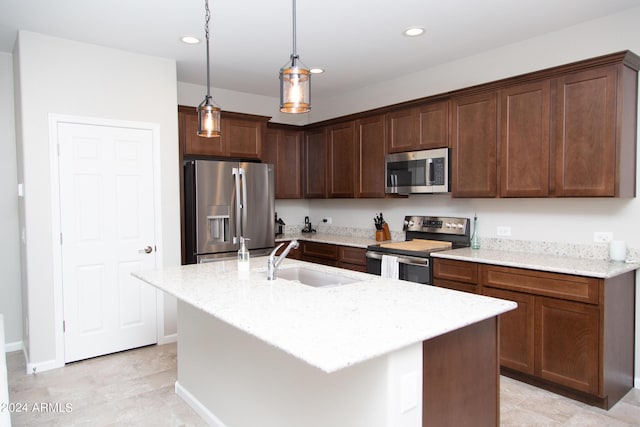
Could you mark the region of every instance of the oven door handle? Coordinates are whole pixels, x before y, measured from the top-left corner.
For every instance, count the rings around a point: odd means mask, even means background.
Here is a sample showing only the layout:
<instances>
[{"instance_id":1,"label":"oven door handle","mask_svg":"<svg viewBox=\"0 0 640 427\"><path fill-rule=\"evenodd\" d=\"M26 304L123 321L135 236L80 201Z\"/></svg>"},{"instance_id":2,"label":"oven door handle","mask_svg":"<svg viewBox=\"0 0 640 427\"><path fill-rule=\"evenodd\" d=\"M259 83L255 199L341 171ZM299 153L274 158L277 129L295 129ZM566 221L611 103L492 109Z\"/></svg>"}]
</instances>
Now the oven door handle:
<instances>
[{"instance_id":1,"label":"oven door handle","mask_svg":"<svg viewBox=\"0 0 640 427\"><path fill-rule=\"evenodd\" d=\"M429 267L429 259L427 258L404 256L405 255L400 256L391 254L388 255L395 256L398 260L399 263L421 267ZM381 260L383 255L382 253L376 252L367 251L365 255L368 258Z\"/></svg>"}]
</instances>

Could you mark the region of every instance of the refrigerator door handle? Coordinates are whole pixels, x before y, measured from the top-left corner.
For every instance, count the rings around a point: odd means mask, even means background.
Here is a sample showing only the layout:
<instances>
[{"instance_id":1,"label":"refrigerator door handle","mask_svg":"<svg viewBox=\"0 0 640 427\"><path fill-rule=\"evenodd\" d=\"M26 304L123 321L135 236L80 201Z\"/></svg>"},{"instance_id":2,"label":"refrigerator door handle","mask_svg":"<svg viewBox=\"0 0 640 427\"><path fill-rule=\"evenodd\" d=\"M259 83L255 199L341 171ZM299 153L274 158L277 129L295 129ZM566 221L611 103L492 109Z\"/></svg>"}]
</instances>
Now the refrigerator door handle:
<instances>
[{"instance_id":1,"label":"refrigerator door handle","mask_svg":"<svg viewBox=\"0 0 640 427\"><path fill-rule=\"evenodd\" d=\"M244 168L239 168L239 172L242 189L242 200L240 214L241 222L240 220L241 228L241 233L247 229L247 193L246 174Z\"/></svg>"},{"instance_id":2,"label":"refrigerator door handle","mask_svg":"<svg viewBox=\"0 0 640 427\"><path fill-rule=\"evenodd\" d=\"M234 177L234 182L236 205L236 211L234 216L235 220L235 234L233 238L233 244L237 244L242 233L240 217L241 213L241 192L239 179L241 179L240 176L243 173L241 168L232 168L232 174Z\"/></svg>"}]
</instances>

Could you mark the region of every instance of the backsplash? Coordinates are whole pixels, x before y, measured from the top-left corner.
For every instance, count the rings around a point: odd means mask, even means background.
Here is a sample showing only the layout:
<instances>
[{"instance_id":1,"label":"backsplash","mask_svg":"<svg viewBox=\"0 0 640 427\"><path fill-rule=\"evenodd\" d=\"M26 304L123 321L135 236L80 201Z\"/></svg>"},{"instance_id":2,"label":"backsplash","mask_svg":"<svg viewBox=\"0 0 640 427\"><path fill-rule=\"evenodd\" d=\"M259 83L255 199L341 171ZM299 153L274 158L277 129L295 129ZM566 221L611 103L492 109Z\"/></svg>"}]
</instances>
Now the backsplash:
<instances>
[{"instance_id":1,"label":"backsplash","mask_svg":"<svg viewBox=\"0 0 640 427\"><path fill-rule=\"evenodd\" d=\"M480 237L481 248L485 249L544 254L586 259L605 260L609 258L609 243L577 244L558 242L532 241L486 237ZM375 238L375 228L339 227L322 223L313 226L317 233L369 238ZM302 230L303 224L285 225L284 230L286 234L296 234ZM640 260L640 249L628 247L627 260ZM391 231L392 240L405 240L404 232Z\"/></svg>"}]
</instances>

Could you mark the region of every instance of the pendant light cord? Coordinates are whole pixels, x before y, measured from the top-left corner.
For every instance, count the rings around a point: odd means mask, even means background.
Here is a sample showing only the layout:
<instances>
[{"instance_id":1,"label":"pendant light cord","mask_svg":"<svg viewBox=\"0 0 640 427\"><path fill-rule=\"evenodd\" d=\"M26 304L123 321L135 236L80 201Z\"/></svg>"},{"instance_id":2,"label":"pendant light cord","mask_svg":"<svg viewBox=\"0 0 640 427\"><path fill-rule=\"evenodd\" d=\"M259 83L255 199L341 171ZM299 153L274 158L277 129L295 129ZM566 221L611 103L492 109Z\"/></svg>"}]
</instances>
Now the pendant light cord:
<instances>
[{"instance_id":1,"label":"pendant light cord","mask_svg":"<svg viewBox=\"0 0 640 427\"><path fill-rule=\"evenodd\" d=\"M292 0L292 2L293 8L292 6L293 14L293 52L291 56L291 63L294 68L296 65L296 60L298 59L296 41L296 0Z\"/></svg>"},{"instance_id":2,"label":"pendant light cord","mask_svg":"<svg viewBox=\"0 0 640 427\"><path fill-rule=\"evenodd\" d=\"M206 41L207 75L207 99L211 98L210 93L210 68L209 45L209 31L210 11L208 3L208 0L205 0L205 29Z\"/></svg>"}]
</instances>

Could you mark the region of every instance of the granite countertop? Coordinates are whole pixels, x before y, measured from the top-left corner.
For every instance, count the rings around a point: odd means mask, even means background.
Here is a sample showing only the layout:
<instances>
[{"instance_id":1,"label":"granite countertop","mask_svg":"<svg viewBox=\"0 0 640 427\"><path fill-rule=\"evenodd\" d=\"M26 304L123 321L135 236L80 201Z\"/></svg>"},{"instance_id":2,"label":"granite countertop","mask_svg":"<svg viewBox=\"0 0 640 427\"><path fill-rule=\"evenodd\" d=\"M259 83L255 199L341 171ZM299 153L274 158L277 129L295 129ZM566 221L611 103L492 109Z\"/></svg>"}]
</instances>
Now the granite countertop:
<instances>
[{"instance_id":1,"label":"granite countertop","mask_svg":"<svg viewBox=\"0 0 640 427\"><path fill-rule=\"evenodd\" d=\"M376 241L374 236L367 237L348 235L342 235L326 233L304 233L301 232L297 233L287 233L276 237L275 242L281 242L295 239L301 241L312 241L337 245L365 248L370 245L381 243L380 241Z\"/></svg>"},{"instance_id":2,"label":"granite countertop","mask_svg":"<svg viewBox=\"0 0 640 427\"><path fill-rule=\"evenodd\" d=\"M521 268L552 272L599 278L610 278L640 268L640 264L636 262L617 262L605 260L578 258L546 254L497 250L493 249L480 249L463 248L452 250L433 252L431 257L442 258Z\"/></svg>"},{"instance_id":3,"label":"granite countertop","mask_svg":"<svg viewBox=\"0 0 640 427\"><path fill-rule=\"evenodd\" d=\"M328 373L377 357L492 317L513 309L517 306L514 302L397 280L300 261L285 259L279 270L299 266L323 272L343 275L356 279L354 283L332 287L316 288L280 278L274 281L266 281L266 257L251 258L251 272L238 272L236 260L175 267L134 273L136 277L215 317Z\"/></svg>"}]
</instances>

